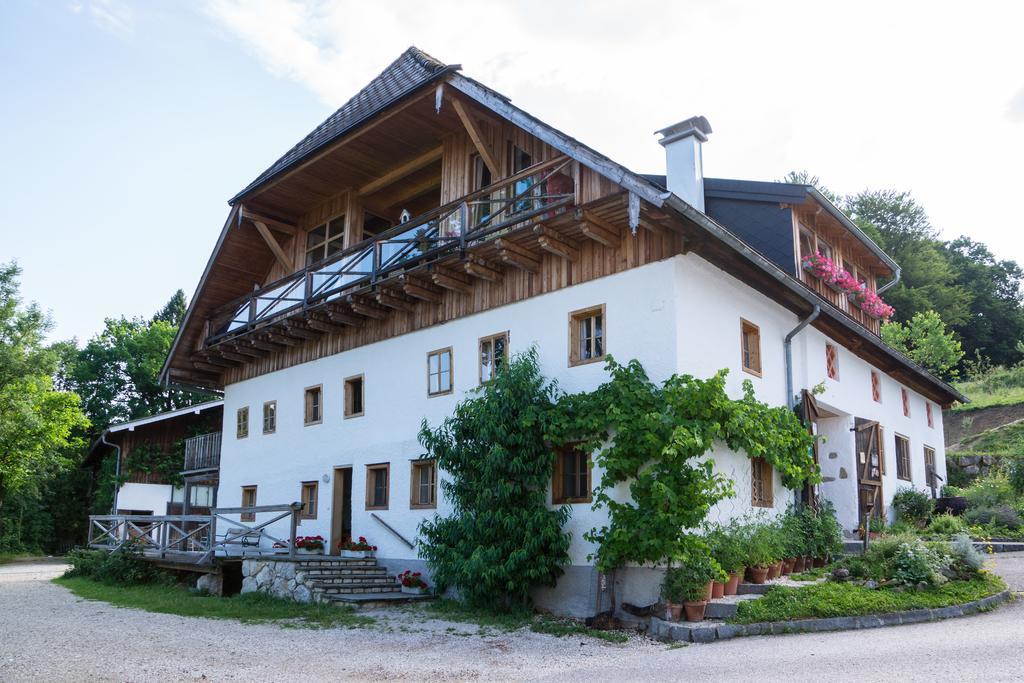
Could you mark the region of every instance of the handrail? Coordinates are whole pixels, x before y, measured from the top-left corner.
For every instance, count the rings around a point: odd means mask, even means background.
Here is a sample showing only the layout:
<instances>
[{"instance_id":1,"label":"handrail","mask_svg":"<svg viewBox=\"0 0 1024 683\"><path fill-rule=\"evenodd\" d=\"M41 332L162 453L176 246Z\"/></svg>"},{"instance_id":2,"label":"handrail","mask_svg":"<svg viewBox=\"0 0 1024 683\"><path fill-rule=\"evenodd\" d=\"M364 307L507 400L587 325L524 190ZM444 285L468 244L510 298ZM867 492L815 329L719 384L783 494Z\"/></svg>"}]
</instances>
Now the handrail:
<instances>
[{"instance_id":1,"label":"handrail","mask_svg":"<svg viewBox=\"0 0 1024 683\"><path fill-rule=\"evenodd\" d=\"M573 162L569 157L563 155L535 165L351 246L330 259L313 264L270 283L217 309L210 319L211 333L204 341L208 344L246 330L261 322L300 308L307 309L337 298L345 291L372 284L415 259L420 261L458 250L463 253L469 245L536 216L560 209L574 202L576 182L571 193L551 194L544 190L547 181ZM470 215L472 207L499 205L497 210L489 209L478 219ZM508 197L494 195L510 187L517 189ZM532 181L520 191L515 184L527 179Z\"/></svg>"},{"instance_id":2,"label":"handrail","mask_svg":"<svg viewBox=\"0 0 1024 683\"><path fill-rule=\"evenodd\" d=\"M401 534L389 525L375 513L371 511L371 517L386 528L389 531L393 534L407 546L411 549L414 549L414 545Z\"/></svg>"}]
</instances>

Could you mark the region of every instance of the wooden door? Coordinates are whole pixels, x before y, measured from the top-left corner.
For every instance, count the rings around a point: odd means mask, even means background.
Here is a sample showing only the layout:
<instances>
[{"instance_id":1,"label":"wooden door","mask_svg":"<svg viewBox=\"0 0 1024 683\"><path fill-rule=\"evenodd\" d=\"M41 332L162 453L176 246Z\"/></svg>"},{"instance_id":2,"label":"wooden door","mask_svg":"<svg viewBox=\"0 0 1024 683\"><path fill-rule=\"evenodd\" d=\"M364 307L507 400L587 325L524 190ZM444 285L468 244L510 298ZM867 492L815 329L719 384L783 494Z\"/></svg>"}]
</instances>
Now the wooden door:
<instances>
[{"instance_id":1,"label":"wooden door","mask_svg":"<svg viewBox=\"0 0 1024 683\"><path fill-rule=\"evenodd\" d=\"M352 499L351 495L352 481L352 467L344 468L335 468L333 480L332 511L331 544L328 553L333 554L337 552L339 544L351 541Z\"/></svg>"},{"instance_id":2,"label":"wooden door","mask_svg":"<svg viewBox=\"0 0 1024 683\"><path fill-rule=\"evenodd\" d=\"M884 515L882 491L882 477L884 473L884 452L882 440L883 434L881 427L877 422L857 418L855 422L856 437L858 502L859 522L870 512L871 517L880 517Z\"/></svg>"}]
</instances>

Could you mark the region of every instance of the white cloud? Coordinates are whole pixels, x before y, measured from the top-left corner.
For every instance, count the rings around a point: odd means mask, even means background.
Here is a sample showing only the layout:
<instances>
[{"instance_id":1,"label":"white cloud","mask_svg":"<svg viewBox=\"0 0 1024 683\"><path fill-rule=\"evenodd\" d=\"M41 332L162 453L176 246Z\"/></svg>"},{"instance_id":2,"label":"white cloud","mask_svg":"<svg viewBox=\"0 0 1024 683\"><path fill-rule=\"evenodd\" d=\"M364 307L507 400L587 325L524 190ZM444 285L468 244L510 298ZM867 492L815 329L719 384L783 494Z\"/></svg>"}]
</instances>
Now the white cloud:
<instances>
[{"instance_id":1,"label":"white cloud","mask_svg":"<svg viewBox=\"0 0 1024 683\"><path fill-rule=\"evenodd\" d=\"M131 9L117 0L87 0L83 2L77 0L69 4L69 9L76 14L86 13L95 25L102 29L119 36L127 36L133 34L135 27L135 18Z\"/></svg>"},{"instance_id":2,"label":"white cloud","mask_svg":"<svg viewBox=\"0 0 1024 683\"><path fill-rule=\"evenodd\" d=\"M339 106L412 43L443 60L463 63L466 73L511 97L518 105L638 171L657 171L664 164L652 131L698 112L707 115L715 130L704 154L709 175L773 180L796 168L808 168L836 191L851 192L867 187L909 188L926 205L935 223L950 236L965 232L990 243L1001 256L1024 259L1024 218L1006 215L999 201L981 201L980 178L990 196L1017 196L1024 139L1024 93L1012 94L1020 83L1017 27L1024 23L1024 5L1000 5L998 11L964 13L960 4L868 1L852 6L799 2L607 0L564 2L546 0L471 2L454 0L377 2L236 0L208 0L204 11L275 75L303 84L331 108Z\"/></svg>"}]
</instances>

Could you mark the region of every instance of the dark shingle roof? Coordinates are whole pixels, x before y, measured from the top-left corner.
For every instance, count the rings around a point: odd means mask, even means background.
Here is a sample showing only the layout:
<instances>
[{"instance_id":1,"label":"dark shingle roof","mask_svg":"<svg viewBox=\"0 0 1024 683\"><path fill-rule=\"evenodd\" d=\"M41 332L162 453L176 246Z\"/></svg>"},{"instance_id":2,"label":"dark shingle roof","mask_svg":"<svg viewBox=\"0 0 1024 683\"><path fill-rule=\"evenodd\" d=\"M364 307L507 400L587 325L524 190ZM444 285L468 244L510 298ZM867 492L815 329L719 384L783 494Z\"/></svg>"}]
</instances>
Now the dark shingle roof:
<instances>
[{"instance_id":1,"label":"dark shingle roof","mask_svg":"<svg viewBox=\"0 0 1024 683\"><path fill-rule=\"evenodd\" d=\"M366 86L267 169L243 190L230 200L232 204L256 188L371 117L406 95L443 73L459 69L459 65L447 65L412 45Z\"/></svg>"}]
</instances>

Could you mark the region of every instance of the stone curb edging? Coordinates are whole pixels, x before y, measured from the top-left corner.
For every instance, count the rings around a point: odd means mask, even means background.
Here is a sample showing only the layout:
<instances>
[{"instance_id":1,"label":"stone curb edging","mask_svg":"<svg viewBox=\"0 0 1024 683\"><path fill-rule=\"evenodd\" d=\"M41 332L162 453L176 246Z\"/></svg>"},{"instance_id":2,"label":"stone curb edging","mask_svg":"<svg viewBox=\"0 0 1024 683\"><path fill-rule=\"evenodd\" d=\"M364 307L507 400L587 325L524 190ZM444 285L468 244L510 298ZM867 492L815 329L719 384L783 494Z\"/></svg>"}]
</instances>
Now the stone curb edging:
<instances>
[{"instance_id":1,"label":"stone curb edging","mask_svg":"<svg viewBox=\"0 0 1024 683\"><path fill-rule=\"evenodd\" d=\"M973 541L975 548L983 554L993 553L1016 552L1024 551L1024 542L996 541Z\"/></svg>"},{"instance_id":2,"label":"stone curb edging","mask_svg":"<svg viewBox=\"0 0 1024 683\"><path fill-rule=\"evenodd\" d=\"M715 626L685 626L654 617L650 618L649 635L660 640L669 641L704 643L746 636L853 630L927 622L965 616L989 610L1011 598L1011 591L1005 590L998 593L975 601L941 608L912 610L886 614L843 617L803 619L779 622L763 622L747 624L723 624Z\"/></svg>"}]
</instances>

